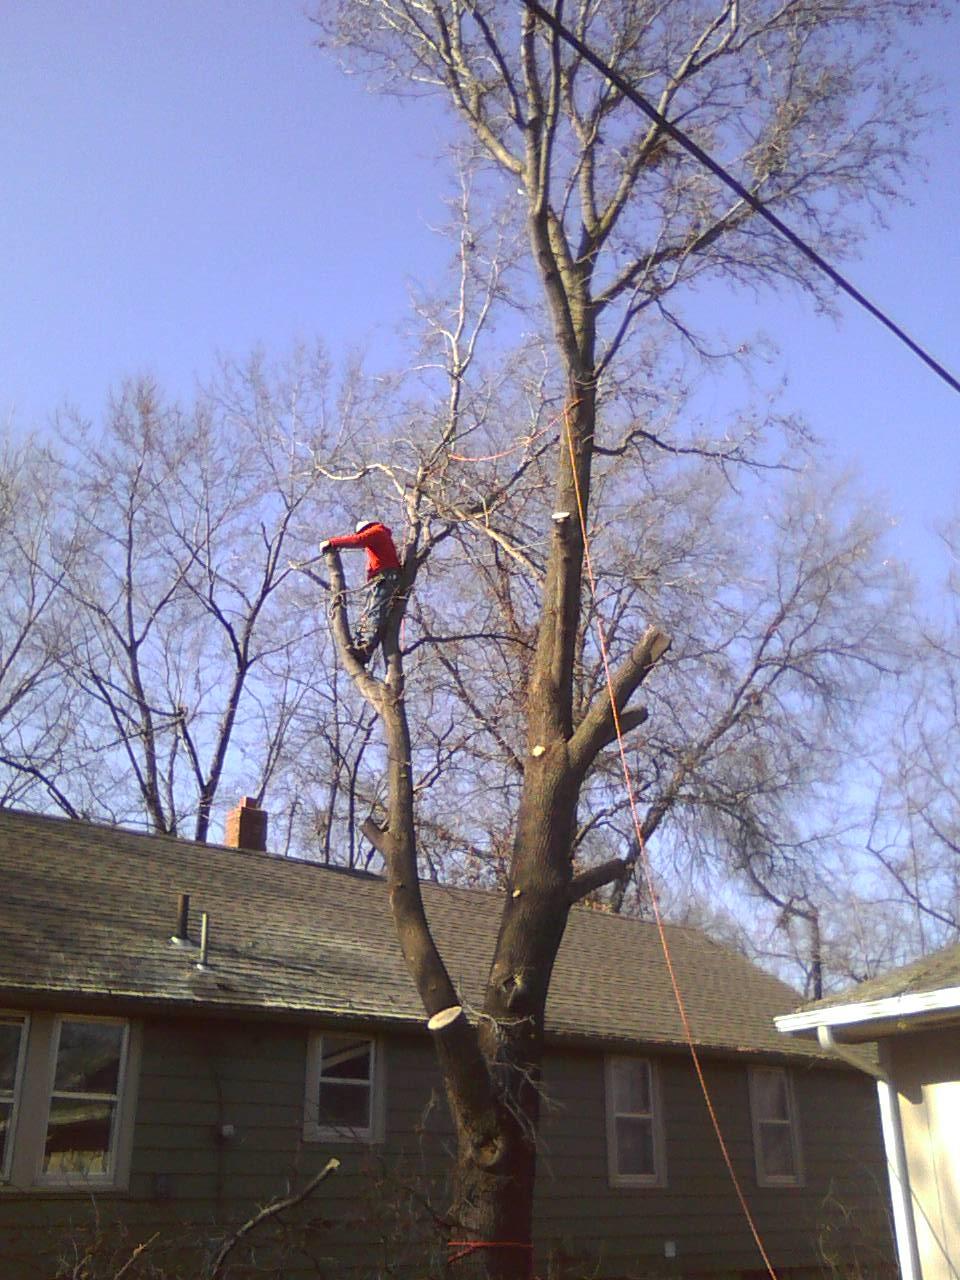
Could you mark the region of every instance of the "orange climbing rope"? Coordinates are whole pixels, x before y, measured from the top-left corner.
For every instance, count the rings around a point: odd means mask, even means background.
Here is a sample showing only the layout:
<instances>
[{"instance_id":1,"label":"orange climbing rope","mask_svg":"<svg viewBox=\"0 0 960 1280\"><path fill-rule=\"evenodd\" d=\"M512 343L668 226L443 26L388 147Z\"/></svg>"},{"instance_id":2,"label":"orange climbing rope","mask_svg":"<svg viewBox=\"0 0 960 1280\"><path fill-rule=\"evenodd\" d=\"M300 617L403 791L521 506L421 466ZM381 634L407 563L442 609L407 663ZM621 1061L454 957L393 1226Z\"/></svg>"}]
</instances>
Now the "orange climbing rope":
<instances>
[{"instance_id":1,"label":"orange climbing rope","mask_svg":"<svg viewBox=\"0 0 960 1280\"><path fill-rule=\"evenodd\" d=\"M619 714L614 693L605 634L600 614L597 608L597 633L617 739L622 769L643 869L669 977L687 1044L717 1140L734 1189L756 1245L771 1280L778 1279L763 1243L732 1161L706 1081L692 1032L685 1004L673 964L633 788L632 777L626 755ZM570 421L570 410L577 402L565 406L563 416L584 551L584 561L595 607L598 599L597 587L591 559L589 538Z\"/></svg>"},{"instance_id":2,"label":"orange climbing rope","mask_svg":"<svg viewBox=\"0 0 960 1280\"><path fill-rule=\"evenodd\" d=\"M447 1244L448 1252L447 1267L467 1257L476 1252L488 1249L503 1248L528 1251L532 1253L533 1245L528 1242L476 1240L467 1241L459 1240L450 1240ZM448 1253L456 1248L462 1251L455 1253Z\"/></svg>"}]
</instances>

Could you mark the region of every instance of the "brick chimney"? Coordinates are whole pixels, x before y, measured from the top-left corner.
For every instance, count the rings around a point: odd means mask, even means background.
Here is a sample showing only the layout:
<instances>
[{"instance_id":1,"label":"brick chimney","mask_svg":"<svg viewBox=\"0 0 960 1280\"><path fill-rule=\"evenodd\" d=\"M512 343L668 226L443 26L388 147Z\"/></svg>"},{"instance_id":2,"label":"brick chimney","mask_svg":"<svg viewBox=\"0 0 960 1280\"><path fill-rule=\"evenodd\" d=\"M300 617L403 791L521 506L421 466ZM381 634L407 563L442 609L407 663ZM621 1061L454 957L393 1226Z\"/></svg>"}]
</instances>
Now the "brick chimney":
<instances>
[{"instance_id":1,"label":"brick chimney","mask_svg":"<svg viewBox=\"0 0 960 1280\"><path fill-rule=\"evenodd\" d=\"M228 813L225 822L224 844L251 851L265 852L267 845L268 812L258 807L255 798L243 797L235 808Z\"/></svg>"}]
</instances>

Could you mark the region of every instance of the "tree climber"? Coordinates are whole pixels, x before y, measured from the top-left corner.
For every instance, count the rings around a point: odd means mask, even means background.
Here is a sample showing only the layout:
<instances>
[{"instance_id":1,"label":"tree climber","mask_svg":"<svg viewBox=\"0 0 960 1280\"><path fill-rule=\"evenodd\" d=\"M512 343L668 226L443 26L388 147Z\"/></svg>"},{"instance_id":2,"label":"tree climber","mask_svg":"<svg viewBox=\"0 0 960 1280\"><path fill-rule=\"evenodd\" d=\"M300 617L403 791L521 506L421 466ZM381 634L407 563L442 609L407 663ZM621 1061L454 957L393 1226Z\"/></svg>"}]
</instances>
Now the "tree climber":
<instances>
[{"instance_id":1,"label":"tree climber","mask_svg":"<svg viewBox=\"0 0 960 1280\"><path fill-rule=\"evenodd\" d=\"M356 524L354 533L330 538L320 542L319 551L323 554L339 549L362 548L366 551L367 578L366 595L362 611L356 626L351 652L358 661L365 664L372 656L383 637L389 608L400 581L400 562L390 529L381 522L361 520Z\"/></svg>"}]
</instances>

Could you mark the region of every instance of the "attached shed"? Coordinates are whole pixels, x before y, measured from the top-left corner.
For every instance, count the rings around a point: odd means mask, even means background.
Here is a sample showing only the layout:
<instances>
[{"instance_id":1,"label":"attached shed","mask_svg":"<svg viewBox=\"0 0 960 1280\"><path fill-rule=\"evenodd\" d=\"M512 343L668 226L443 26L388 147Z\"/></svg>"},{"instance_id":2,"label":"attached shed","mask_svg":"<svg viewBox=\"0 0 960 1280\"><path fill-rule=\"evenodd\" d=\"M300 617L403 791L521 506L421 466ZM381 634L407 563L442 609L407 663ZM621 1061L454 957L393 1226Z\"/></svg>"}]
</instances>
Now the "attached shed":
<instances>
[{"instance_id":1,"label":"attached shed","mask_svg":"<svg viewBox=\"0 0 960 1280\"><path fill-rule=\"evenodd\" d=\"M823 1046L846 1053L850 1061L864 1062L843 1046L876 1045L879 1068L876 1073L902 1280L960 1280L960 945L955 945L863 983L847 993L806 1005L792 1014L776 1018L779 1030L792 1036L816 1034Z\"/></svg>"}]
</instances>

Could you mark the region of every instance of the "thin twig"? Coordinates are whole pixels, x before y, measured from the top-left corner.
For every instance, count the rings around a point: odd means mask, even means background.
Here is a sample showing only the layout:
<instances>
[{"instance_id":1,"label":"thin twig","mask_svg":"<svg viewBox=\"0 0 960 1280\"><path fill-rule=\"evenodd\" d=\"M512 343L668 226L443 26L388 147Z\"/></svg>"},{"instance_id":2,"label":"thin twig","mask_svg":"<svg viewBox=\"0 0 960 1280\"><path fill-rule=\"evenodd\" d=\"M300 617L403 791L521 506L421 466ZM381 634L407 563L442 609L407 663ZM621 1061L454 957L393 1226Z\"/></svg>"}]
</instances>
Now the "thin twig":
<instances>
[{"instance_id":1,"label":"thin twig","mask_svg":"<svg viewBox=\"0 0 960 1280\"><path fill-rule=\"evenodd\" d=\"M299 1193L271 1202L238 1229L231 1238L224 1243L214 1260L208 1275L208 1280L218 1280L222 1273L223 1266L229 1254L242 1239L265 1221L290 1208L294 1207L308 1197L321 1182L340 1167L340 1160L332 1157L320 1172L311 1179Z\"/></svg>"},{"instance_id":2,"label":"thin twig","mask_svg":"<svg viewBox=\"0 0 960 1280\"><path fill-rule=\"evenodd\" d=\"M141 1254L147 1250L157 1239L160 1233L156 1232L149 1239L136 1246L128 1259L119 1270L115 1273L114 1280L120 1280Z\"/></svg>"}]
</instances>

